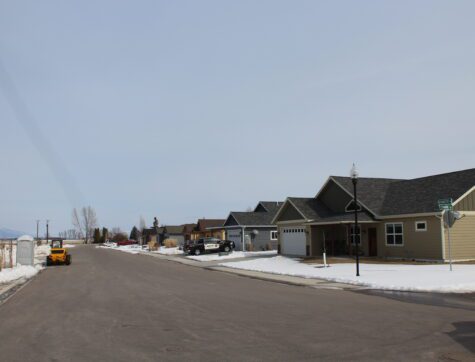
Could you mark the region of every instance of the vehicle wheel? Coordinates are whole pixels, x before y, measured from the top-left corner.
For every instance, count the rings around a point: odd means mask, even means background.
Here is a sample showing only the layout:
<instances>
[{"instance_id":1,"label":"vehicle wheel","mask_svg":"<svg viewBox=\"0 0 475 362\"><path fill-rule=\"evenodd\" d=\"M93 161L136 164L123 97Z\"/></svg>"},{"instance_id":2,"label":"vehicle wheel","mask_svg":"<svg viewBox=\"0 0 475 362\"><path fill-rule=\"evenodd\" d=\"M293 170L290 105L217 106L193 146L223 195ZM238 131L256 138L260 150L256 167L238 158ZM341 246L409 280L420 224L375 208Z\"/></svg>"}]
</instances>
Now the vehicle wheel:
<instances>
[{"instance_id":1,"label":"vehicle wheel","mask_svg":"<svg viewBox=\"0 0 475 362\"><path fill-rule=\"evenodd\" d=\"M71 263L71 255L67 255L65 264L68 265L72 264Z\"/></svg>"},{"instance_id":2,"label":"vehicle wheel","mask_svg":"<svg viewBox=\"0 0 475 362\"><path fill-rule=\"evenodd\" d=\"M195 249L194 254L197 256L201 254L201 253L200 249Z\"/></svg>"},{"instance_id":3,"label":"vehicle wheel","mask_svg":"<svg viewBox=\"0 0 475 362\"><path fill-rule=\"evenodd\" d=\"M231 250L229 246L226 246L224 249L225 252L230 252L230 250Z\"/></svg>"},{"instance_id":4,"label":"vehicle wheel","mask_svg":"<svg viewBox=\"0 0 475 362\"><path fill-rule=\"evenodd\" d=\"M51 262L47 257L46 262L46 266L51 266L52 263Z\"/></svg>"}]
</instances>

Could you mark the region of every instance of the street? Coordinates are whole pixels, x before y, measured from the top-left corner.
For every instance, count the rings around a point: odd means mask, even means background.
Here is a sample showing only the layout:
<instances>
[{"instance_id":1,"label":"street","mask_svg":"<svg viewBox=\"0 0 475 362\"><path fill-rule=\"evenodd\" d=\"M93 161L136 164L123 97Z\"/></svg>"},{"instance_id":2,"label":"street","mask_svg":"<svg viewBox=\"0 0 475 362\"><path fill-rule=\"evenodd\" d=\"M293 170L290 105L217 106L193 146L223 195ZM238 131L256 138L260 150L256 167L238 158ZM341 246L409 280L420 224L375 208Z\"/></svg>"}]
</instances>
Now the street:
<instances>
[{"instance_id":1,"label":"street","mask_svg":"<svg viewBox=\"0 0 475 362\"><path fill-rule=\"evenodd\" d=\"M382 296L348 291L315 289L263 281L184 265L143 255L135 255L87 246L72 248L73 261L71 265L51 267L41 273L0 306L0 360L5 361L144 361L169 360L232 361L367 360L470 360L475 352L475 312L472 305L466 308L431 305L430 301L415 303Z\"/></svg>"}]
</instances>

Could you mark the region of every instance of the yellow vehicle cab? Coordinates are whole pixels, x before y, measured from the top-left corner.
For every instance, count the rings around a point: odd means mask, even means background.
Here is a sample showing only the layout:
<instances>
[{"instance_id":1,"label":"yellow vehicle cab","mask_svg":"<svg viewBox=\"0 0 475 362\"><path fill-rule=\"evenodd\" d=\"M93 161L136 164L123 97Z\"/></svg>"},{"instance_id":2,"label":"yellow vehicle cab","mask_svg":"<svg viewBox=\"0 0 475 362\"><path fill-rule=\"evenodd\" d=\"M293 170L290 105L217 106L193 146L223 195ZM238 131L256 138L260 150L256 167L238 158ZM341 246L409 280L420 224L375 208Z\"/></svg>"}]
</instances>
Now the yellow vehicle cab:
<instances>
[{"instance_id":1,"label":"yellow vehicle cab","mask_svg":"<svg viewBox=\"0 0 475 362\"><path fill-rule=\"evenodd\" d=\"M71 256L68 252L66 248L63 248L63 240L61 239L55 239L51 241L51 252L49 256L48 254L47 261L47 265L60 264L70 265L71 263Z\"/></svg>"}]
</instances>

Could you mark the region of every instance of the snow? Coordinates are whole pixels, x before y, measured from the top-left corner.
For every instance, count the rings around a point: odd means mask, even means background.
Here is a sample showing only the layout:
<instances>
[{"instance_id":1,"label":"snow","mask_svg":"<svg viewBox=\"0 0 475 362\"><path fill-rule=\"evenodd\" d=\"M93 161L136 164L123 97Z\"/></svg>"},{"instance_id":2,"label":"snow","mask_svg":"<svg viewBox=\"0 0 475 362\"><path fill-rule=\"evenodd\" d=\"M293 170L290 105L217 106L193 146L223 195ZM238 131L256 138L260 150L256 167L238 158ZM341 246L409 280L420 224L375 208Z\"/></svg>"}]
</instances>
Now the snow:
<instances>
[{"instance_id":1,"label":"snow","mask_svg":"<svg viewBox=\"0 0 475 362\"><path fill-rule=\"evenodd\" d=\"M71 244L66 244L62 247L67 248L73 248L77 245Z\"/></svg>"},{"instance_id":2,"label":"snow","mask_svg":"<svg viewBox=\"0 0 475 362\"><path fill-rule=\"evenodd\" d=\"M207 254L196 256L187 256L187 258L194 260L203 262L208 261L217 261L227 259L247 258L251 257L268 256L272 256L277 254L277 250L272 250L270 251L247 252L239 251L235 251L231 253L227 254L219 255L219 253Z\"/></svg>"},{"instance_id":3,"label":"snow","mask_svg":"<svg viewBox=\"0 0 475 362\"><path fill-rule=\"evenodd\" d=\"M406 291L464 293L475 292L475 265L464 265L458 264L453 266L452 273L447 264L425 265L391 264L387 263L369 264L360 264L360 277L355 277L355 263L333 264L325 269L322 265L300 263L300 259L294 259L281 256L276 257L225 263L219 264L225 267L307 278L316 278L330 281L364 286L375 289Z\"/></svg>"},{"instance_id":4,"label":"snow","mask_svg":"<svg viewBox=\"0 0 475 362\"><path fill-rule=\"evenodd\" d=\"M156 251L152 251L152 253L155 253L165 255L180 255L184 252L177 247L175 247L169 248L161 247Z\"/></svg>"},{"instance_id":5,"label":"snow","mask_svg":"<svg viewBox=\"0 0 475 362\"><path fill-rule=\"evenodd\" d=\"M16 267L3 269L0 272L0 284L7 283L14 281L21 278L25 278L28 279L36 275L39 271L43 269L43 267L39 265L35 266L27 266L17 265Z\"/></svg>"},{"instance_id":6,"label":"snow","mask_svg":"<svg viewBox=\"0 0 475 362\"><path fill-rule=\"evenodd\" d=\"M22 241L34 241L34 238L32 236L28 235L23 235L19 237L18 236L17 240Z\"/></svg>"},{"instance_id":7,"label":"snow","mask_svg":"<svg viewBox=\"0 0 475 362\"><path fill-rule=\"evenodd\" d=\"M142 246L137 244L129 245L117 246L117 244L115 243L105 243L101 246L96 246L96 248L102 248L107 249L116 250L129 253L132 254L137 254L141 252L146 250L142 248Z\"/></svg>"}]
</instances>

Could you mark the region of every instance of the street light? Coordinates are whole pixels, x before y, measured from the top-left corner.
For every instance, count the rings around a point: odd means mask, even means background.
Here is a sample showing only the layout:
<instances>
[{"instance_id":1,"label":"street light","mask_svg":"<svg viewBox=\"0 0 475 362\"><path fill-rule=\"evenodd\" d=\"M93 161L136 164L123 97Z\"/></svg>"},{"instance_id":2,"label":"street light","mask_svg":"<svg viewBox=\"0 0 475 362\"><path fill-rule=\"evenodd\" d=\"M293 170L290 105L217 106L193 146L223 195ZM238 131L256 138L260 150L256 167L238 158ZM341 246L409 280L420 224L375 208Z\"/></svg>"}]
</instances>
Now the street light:
<instances>
[{"instance_id":1,"label":"street light","mask_svg":"<svg viewBox=\"0 0 475 362\"><path fill-rule=\"evenodd\" d=\"M359 174L356 167L354 162L350 172L350 176L352 180L354 193L354 213L355 225L353 233L354 240L355 244L356 258L356 276L360 276L359 271L359 248L360 234L358 231L358 218L357 213L358 209L357 204L357 183Z\"/></svg>"}]
</instances>

